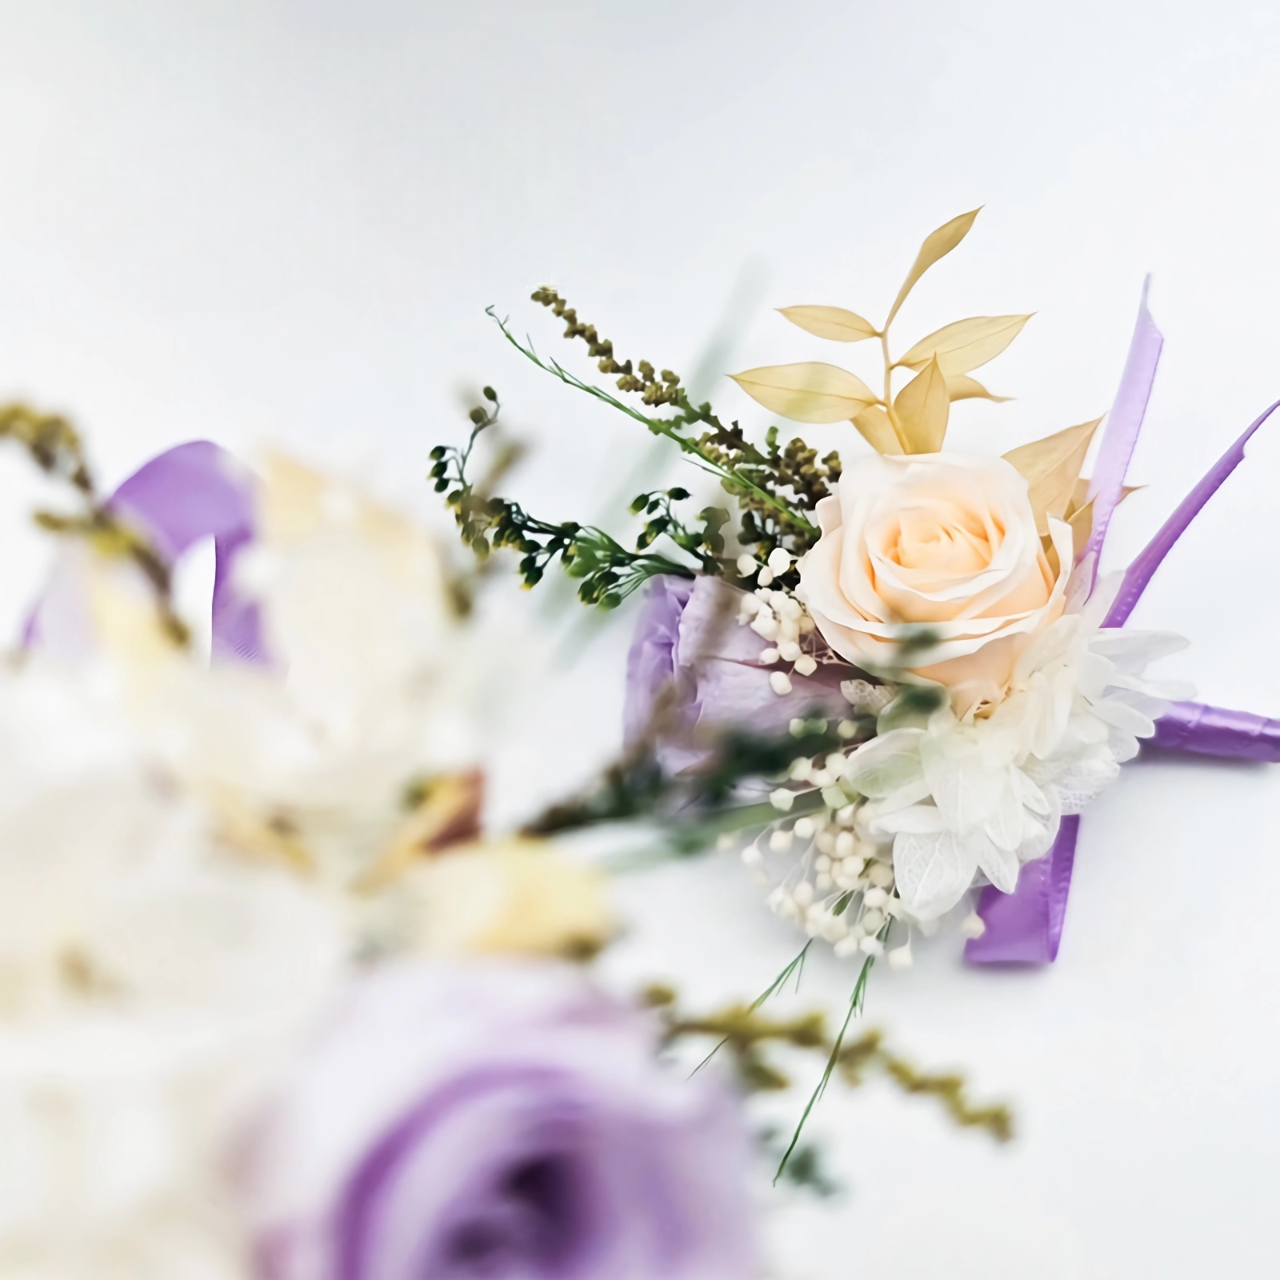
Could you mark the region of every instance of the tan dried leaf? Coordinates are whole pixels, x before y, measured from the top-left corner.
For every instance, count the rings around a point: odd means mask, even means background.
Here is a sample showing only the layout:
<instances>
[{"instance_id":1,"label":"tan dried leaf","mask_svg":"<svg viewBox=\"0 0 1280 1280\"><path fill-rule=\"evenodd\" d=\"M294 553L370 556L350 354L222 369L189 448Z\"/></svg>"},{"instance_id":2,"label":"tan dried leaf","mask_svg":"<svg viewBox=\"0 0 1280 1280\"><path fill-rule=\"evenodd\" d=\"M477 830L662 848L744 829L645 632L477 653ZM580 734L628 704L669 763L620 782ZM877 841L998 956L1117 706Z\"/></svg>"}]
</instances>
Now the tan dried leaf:
<instances>
[{"instance_id":1,"label":"tan dried leaf","mask_svg":"<svg viewBox=\"0 0 1280 1280\"><path fill-rule=\"evenodd\" d=\"M968 399L979 398L996 403L1008 402L1011 398L990 393L983 384L968 376L960 375L946 378L949 397L952 402Z\"/></svg>"},{"instance_id":2,"label":"tan dried leaf","mask_svg":"<svg viewBox=\"0 0 1280 1280\"><path fill-rule=\"evenodd\" d=\"M1089 480L1081 477L1076 482L1064 516L1072 528L1074 557L1077 561L1085 549L1092 532L1093 514L1093 500L1088 498ZM1132 494L1146 486L1123 486L1119 502L1123 502Z\"/></svg>"},{"instance_id":3,"label":"tan dried leaf","mask_svg":"<svg viewBox=\"0 0 1280 1280\"><path fill-rule=\"evenodd\" d=\"M894 412L904 436L907 453L931 453L941 450L946 431L950 401L945 378L935 360L930 360L923 370L900 391L894 401Z\"/></svg>"},{"instance_id":4,"label":"tan dried leaf","mask_svg":"<svg viewBox=\"0 0 1280 1280\"><path fill-rule=\"evenodd\" d=\"M864 438L882 455L896 456L902 454L903 450L888 414L880 405L874 405L861 410L853 419L854 425Z\"/></svg>"},{"instance_id":5,"label":"tan dried leaf","mask_svg":"<svg viewBox=\"0 0 1280 1280\"><path fill-rule=\"evenodd\" d=\"M924 273L935 263L955 248L968 233L980 209L976 209L952 219L926 237L892 307L884 325L887 329L911 290Z\"/></svg>"},{"instance_id":6,"label":"tan dried leaf","mask_svg":"<svg viewBox=\"0 0 1280 1280\"><path fill-rule=\"evenodd\" d=\"M1003 455L1028 482L1029 492L1039 532L1047 532L1047 517L1063 518L1071 502L1091 440L1101 419L1065 429L1050 436L1017 448Z\"/></svg>"},{"instance_id":7,"label":"tan dried leaf","mask_svg":"<svg viewBox=\"0 0 1280 1280\"><path fill-rule=\"evenodd\" d=\"M964 374L986 363L1002 352L1020 332L1031 315L1005 315L972 317L949 324L923 338L898 360L897 365L917 370L935 356L944 374L951 376Z\"/></svg>"},{"instance_id":8,"label":"tan dried leaf","mask_svg":"<svg viewBox=\"0 0 1280 1280\"><path fill-rule=\"evenodd\" d=\"M1073 559L1078 560L1084 551L1092 532L1093 504L1091 499L1082 505L1068 511L1066 518L1072 530L1073 548Z\"/></svg>"},{"instance_id":9,"label":"tan dried leaf","mask_svg":"<svg viewBox=\"0 0 1280 1280\"><path fill-rule=\"evenodd\" d=\"M877 402L877 396L856 375L832 365L818 362L794 364L756 368L731 377L745 392L769 410L789 419L814 424L823 424L852 419L859 411Z\"/></svg>"},{"instance_id":10,"label":"tan dried leaf","mask_svg":"<svg viewBox=\"0 0 1280 1280\"><path fill-rule=\"evenodd\" d=\"M878 332L870 322L855 313L841 308L822 306L794 306L780 309L780 314L799 327L818 337L839 342L854 342L878 336Z\"/></svg>"}]
</instances>

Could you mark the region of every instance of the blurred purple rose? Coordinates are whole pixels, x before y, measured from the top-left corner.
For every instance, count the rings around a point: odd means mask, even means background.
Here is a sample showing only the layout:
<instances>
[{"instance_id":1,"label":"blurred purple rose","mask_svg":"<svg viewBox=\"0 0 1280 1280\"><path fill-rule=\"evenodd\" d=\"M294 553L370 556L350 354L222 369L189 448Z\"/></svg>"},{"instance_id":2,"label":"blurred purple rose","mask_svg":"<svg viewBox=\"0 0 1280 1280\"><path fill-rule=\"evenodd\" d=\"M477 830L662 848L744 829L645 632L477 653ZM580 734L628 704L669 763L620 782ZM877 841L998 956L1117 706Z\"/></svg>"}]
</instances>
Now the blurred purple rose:
<instances>
[{"instance_id":1,"label":"blurred purple rose","mask_svg":"<svg viewBox=\"0 0 1280 1280\"><path fill-rule=\"evenodd\" d=\"M246 1203L255 1225L259 1277L269 1280L740 1280L756 1275L756 1253L746 1178L751 1157L736 1097L714 1078L688 1080L658 1063L652 1026L642 1014L614 1003L568 965L474 964L456 967L411 963L385 968L361 982L299 1063L254 1137L245 1169Z\"/></svg>"},{"instance_id":2,"label":"blurred purple rose","mask_svg":"<svg viewBox=\"0 0 1280 1280\"><path fill-rule=\"evenodd\" d=\"M741 591L718 578L706 576L688 579L664 575L653 580L642 606L628 658L624 729L628 746L654 732L659 762L668 772L679 772L703 763L708 756L707 743L714 729L737 726L764 735L784 732L791 719L820 708L830 715L844 714L848 708L839 691L839 682L859 673L848 667L822 664L811 678L791 674L792 692L779 697L768 682L772 670L789 670L789 666L771 667L760 664L760 653L769 646L754 630L737 622Z\"/></svg>"}]
</instances>

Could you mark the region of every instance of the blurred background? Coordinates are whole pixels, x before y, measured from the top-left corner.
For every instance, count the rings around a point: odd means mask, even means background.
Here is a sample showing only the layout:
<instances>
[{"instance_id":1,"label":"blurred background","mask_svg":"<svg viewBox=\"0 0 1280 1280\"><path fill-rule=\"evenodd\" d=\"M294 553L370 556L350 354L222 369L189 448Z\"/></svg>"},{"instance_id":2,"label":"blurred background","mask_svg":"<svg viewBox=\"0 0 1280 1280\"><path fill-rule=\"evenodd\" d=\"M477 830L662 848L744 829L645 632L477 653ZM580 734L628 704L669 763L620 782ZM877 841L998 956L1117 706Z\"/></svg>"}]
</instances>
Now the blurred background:
<instances>
[{"instance_id":1,"label":"blurred background","mask_svg":"<svg viewBox=\"0 0 1280 1280\"><path fill-rule=\"evenodd\" d=\"M10 0L0 4L0 393L72 414L110 482L171 442L205 436L246 452L271 439L334 463L359 458L372 483L425 513L438 510L424 477L432 444L459 440L479 385L497 386L509 426L532 447L510 492L547 519L603 520L639 488L676 473L646 438L520 360L484 315L489 305L586 376L591 370L528 293L551 283L625 355L703 376L722 413L762 430L767 417L721 375L757 364L834 357L771 310L809 302L883 315L924 233L960 211L986 206L969 240L915 291L900 324L913 337L962 314L1037 311L1023 338L982 377L1013 404L959 406L951 440L1002 449L1104 412L1119 376L1144 274L1168 345L1132 478L1147 485L1117 516L1109 554L1121 567L1228 442L1279 393L1280 10L1265 4L1079 0L1075 5L695 1L506 2ZM1137 765L1087 814L1060 962L1042 973L966 972L954 936L923 949L912 972L874 974L868 1013L925 1061L963 1063L980 1095L1007 1094L1019 1108L1019 1142L999 1151L887 1091L825 1100L820 1122L848 1196L791 1219L798 1274L1070 1278L1273 1274L1278 1265L1280 960L1274 941L1280 870L1274 817L1280 773L1180 761ZM1195 646L1166 667L1212 701L1280 715L1278 429L1257 438L1248 461L1159 574L1134 622L1184 632ZM617 749L628 614L601 628L557 623L551 586L536 596L507 591L495 613L516 645L547 645L562 674L528 693L527 728L495 764L498 820L572 786ZM621 887L635 932L611 963L626 974L657 978L694 968L693 997L754 996L797 949L731 857L634 876ZM0 597L12 630L48 554L24 521L34 485L15 458L0 465ZM854 972L827 956L809 965L800 1002L843 1004Z\"/></svg>"}]
</instances>

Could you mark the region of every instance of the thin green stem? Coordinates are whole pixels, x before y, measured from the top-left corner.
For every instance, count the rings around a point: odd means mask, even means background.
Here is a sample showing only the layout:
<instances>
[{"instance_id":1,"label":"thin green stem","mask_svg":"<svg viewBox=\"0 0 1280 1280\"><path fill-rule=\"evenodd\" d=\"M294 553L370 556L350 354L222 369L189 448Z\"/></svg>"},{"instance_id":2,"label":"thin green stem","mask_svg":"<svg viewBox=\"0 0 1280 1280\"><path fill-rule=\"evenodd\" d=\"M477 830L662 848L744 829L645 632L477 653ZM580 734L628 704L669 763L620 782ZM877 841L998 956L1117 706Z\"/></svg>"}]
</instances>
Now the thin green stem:
<instances>
[{"instance_id":1,"label":"thin green stem","mask_svg":"<svg viewBox=\"0 0 1280 1280\"><path fill-rule=\"evenodd\" d=\"M866 985L875 957L869 954L864 961L851 996L846 1016L831 1050L822 1078L808 1100L774 1177L775 1186L785 1169L788 1161L798 1145L803 1129L814 1107L824 1094L831 1077L838 1065L844 1038L855 1015L860 1013L865 1002ZM891 921L887 921L877 936L883 942L887 937Z\"/></svg>"},{"instance_id":2,"label":"thin green stem","mask_svg":"<svg viewBox=\"0 0 1280 1280\"><path fill-rule=\"evenodd\" d=\"M540 369L553 375L566 384L606 404L645 426L651 433L671 440L701 468L750 492L752 496L808 532L816 534L818 529L799 512L757 485L739 471L724 467L705 454L697 441L681 434L677 426L670 420L648 416L599 387L581 380L553 359L544 362L531 345L525 346L513 335L505 321L490 307L486 312L497 324L507 341ZM695 420L709 422L708 416L694 409Z\"/></svg>"},{"instance_id":3,"label":"thin green stem","mask_svg":"<svg viewBox=\"0 0 1280 1280\"><path fill-rule=\"evenodd\" d=\"M800 973L802 973L805 959L813 940L809 939L799 952L775 978L771 984L749 1005L749 1013L754 1013L788 981L792 974L796 974L798 991ZM718 1042L690 1073L690 1078L703 1068L729 1040L727 1036Z\"/></svg>"}]
</instances>

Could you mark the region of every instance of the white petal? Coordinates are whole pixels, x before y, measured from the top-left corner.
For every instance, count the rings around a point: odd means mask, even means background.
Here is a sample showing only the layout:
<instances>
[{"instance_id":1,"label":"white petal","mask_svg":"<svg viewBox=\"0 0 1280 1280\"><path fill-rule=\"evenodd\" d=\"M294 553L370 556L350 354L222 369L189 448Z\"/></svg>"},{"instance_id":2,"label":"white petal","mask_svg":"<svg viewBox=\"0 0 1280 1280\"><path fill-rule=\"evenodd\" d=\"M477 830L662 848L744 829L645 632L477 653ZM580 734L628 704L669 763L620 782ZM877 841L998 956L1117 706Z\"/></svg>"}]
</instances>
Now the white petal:
<instances>
[{"instance_id":1,"label":"white petal","mask_svg":"<svg viewBox=\"0 0 1280 1280\"><path fill-rule=\"evenodd\" d=\"M1156 732L1153 719L1135 708L1127 705L1117 697L1108 697L1093 703L1091 708L1094 715L1106 724L1126 734L1139 738L1150 737Z\"/></svg>"},{"instance_id":2,"label":"white petal","mask_svg":"<svg viewBox=\"0 0 1280 1280\"><path fill-rule=\"evenodd\" d=\"M1050 798L1025 771L1020 769L1012 771L1012 781L1015 793L1022 805L1033 813L1043 816L1053 812L1053 803Z\"/></svg>"},{"instance_id":3,"label":"white petal","mask_svg":"<svg viewBox=\"0 0 1280 1280\"><path fill-rule=\"evenodd\" d=\"M1073 762L1058 773L1053 784L1063 814L1076 814L1081 812L1099 796L1119 775L1120 767L1118 760L1111 752L1091 752L1086 756Z\"/></svg>"},{"instance_id":4,"label":"white petal","mask_svg":"<svg viewBox=\"0 0 1280 1280\"><path fill-rule=\"evenodd\" d=\"M975 850L978 867L995 888L1006 894L1014 892L1021 864L1016 849L1001 849L993 841L974 835L969 841Z\"/></svg>"},{"instance_id":5,"label":"white petal","mask_svg":"<svg viewBox=\"0 0 1280 1280\"><path fill-rule=\"evenodd\" d=\"M851 755L844 769L844 780L869 798L882 798L899 789L917 782L923 777L919 751L924 730L905 728L890 731L857 748Z\"/></svg>"},{"instance_id":6,"label":"white petal","mask_svg":"<svg viewBox=\"0 0 1280 1280\"><path fill-rule=\"evenodd\" d=\"M964 844L950 830L928 834L901 833L894 840L894 870L897 889L908 912L918 920L935 919L956 904L972 884L977 863L973 850Z\"/></svg>"},{"instance_id":7,"label":"white petal","mask_svg":"<svg viewBox=\"0 0 1280 1280\"><path fill-rule=\"evenodd\" d=\"M867 826L872 833L880 835L895 835L902 832L913 834L933 834L945 830L945 823L938 809L931 805L913 805L890 813L876 812L868 821Z\"/></svg>"},{"instance_id":8,"label":"white petal","mask_svg":"<svg viewBox=\"0 0 1280 1280\"><path fill-rule=\"evenodd\" d=\"M1150 663L1187 648L1189 643L1187 639L1175 633L1148 631L1132 631L1115 628L1100 630L1091 638L1089 646L1091 651L1109 659L1122 669L1131 673L1137 673Z\"/></svg>"},{"instance_id":9,"label":"white petal","mask_svg":"<svg viewBox=\"0 0 1280 1280\"><path fill-rule=\"evenodd\" d=\"M1042 793L1049 805L1047 812L1040 815L1024 808L1024 839L1017 851L1020 863L1025 863L1039 858L1047 853L1056 839L1060 825L1062 811L1057 788L1049 787Z\"/></svg>"},{"instance_id":10,"label":"white petal","mask_svg":"<svg viewBox=\"0 0 1280 1280\"><path fill-rule=\"evenodd\" d=\"M1004 796L984 825L985 836L998 848L1011 854L1018 849L1024 839L1025 811L1012 783L1006 776Z\"/></svg>"},{"instance_id":11,"label":"white petal","mask_svg":"<svg viewBox=\"0 0 1280 1280\"><path fill-rule=\"evenodd\" d=\"M948 826L961 832L980 828L999 805L1005 782L1002 772L990 769L976 739L971 741L957 735L941 736L930 733L920 741L920 754L925 780Z\"/></svg>"}]
</instances>

